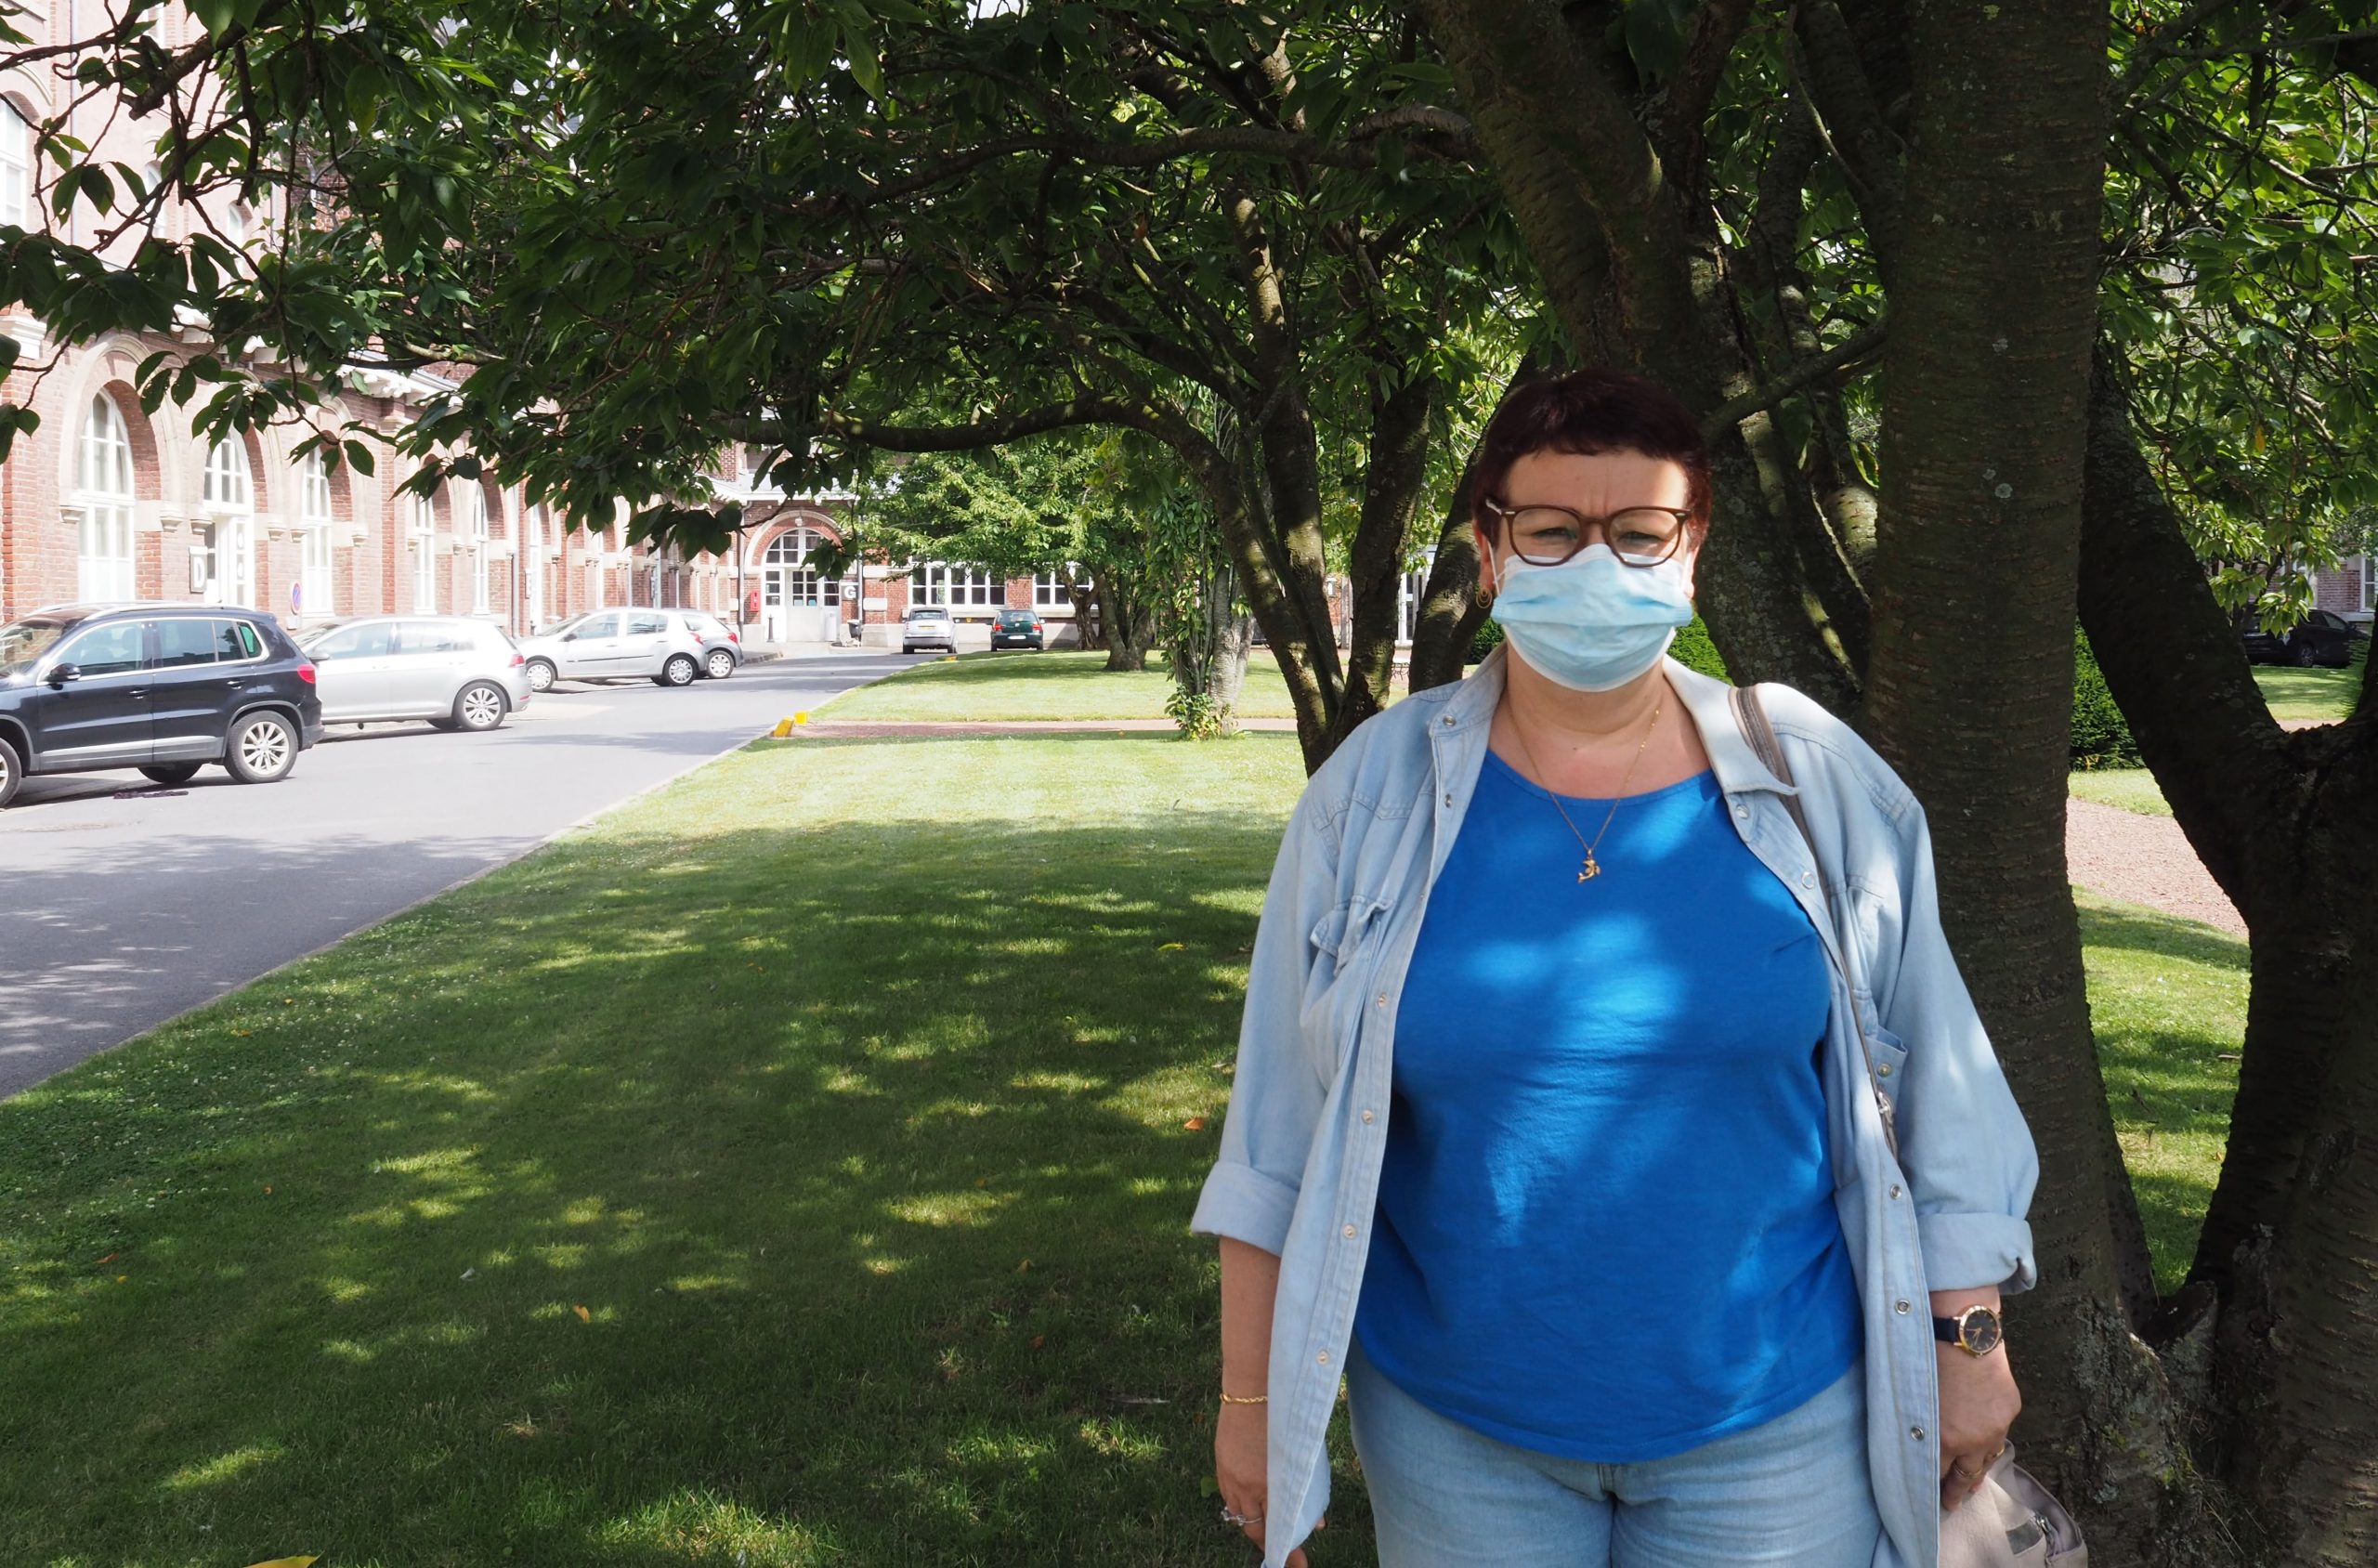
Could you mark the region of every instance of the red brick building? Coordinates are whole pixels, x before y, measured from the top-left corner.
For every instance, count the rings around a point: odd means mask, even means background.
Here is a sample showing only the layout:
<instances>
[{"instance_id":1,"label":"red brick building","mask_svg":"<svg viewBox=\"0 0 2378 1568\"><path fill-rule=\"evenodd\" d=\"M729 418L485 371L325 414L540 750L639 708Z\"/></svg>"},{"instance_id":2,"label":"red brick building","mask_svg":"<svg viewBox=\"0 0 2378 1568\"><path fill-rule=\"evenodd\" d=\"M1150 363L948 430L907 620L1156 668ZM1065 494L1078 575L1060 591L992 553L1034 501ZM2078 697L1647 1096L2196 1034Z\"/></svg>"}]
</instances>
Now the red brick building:
<instances>
[{"instance_id":1,"label":"red brick building","mask_svg":"<svg viewBox=\"0 0 2378 1568\"><path fill-rule=\"evenodd\" d=\"M42 425L0 464L0 620L55 603L137 598L234 603L271 611L294 627L366 613L428 611L480 616L522 634L605 604L696 608L746 626L746 641L764 646L845 641L858 621L868 643L897 646L897 621L912 602L947 604L978 647L999 608L1036 606L1057 622L1071 620L1071 601L1053 579L993 581L961 565L869 566L861 580L822 581L807 563L812 546L839 538L849 496L790 497L751 482L758 453L731 449L713 476L716 499L741 501L750 525L735 551L694 555L626 543L621 515L577 529L498 484L452 479L424 499L395 493L409 473L385 454L373 477L293 455L311 430L282 426L216 445L197 438L185 410L169 402L147 416L132 383L137 365L159 351L174 361L216 348L202 327L58 349L22 311L0 311L0 326L22 350L0 397L35 409ZM31 128L72 98L43 70L0 77L0 225L47 229L88 243L103 217L85 207L53 218ZM320 429L340 432L351 421L392 434L449 385L430 375L358 374L320 414ZM282 214L250 210L228 193L169 206L158 228L169 241L209 230L230 245L268 238ZM98 103L66 109L66 131L91 143L93 158L153 168L150 132ZM14 20L41 45L71 40L73 7L35 7ZM171 49L200 36L194 18L171 10L159 17L158 42Z\"/></svg>"}]
</instances>

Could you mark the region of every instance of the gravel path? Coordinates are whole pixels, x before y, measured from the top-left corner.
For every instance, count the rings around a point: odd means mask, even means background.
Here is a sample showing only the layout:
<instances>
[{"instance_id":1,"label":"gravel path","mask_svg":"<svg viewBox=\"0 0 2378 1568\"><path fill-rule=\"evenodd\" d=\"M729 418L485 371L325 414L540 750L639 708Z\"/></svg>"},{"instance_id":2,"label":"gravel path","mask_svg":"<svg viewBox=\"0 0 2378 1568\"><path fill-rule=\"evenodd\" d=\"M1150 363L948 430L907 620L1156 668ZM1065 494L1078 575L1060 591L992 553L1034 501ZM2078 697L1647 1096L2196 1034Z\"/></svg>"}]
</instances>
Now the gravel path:
<instances>
[{"instance_id":1,"label":"gravel path","mask_svg":"<svg viewBox=\"0 0 2378 1568\"><path fill-rule=\"evenodd\" d=\"M2247 934L2245 923L2200 860L2174 819L2147 816L2073 798L2068 802L2068 858L2070 880L2096 894L2210 925L2241 938Z\"/></svg>"}]
</instances>

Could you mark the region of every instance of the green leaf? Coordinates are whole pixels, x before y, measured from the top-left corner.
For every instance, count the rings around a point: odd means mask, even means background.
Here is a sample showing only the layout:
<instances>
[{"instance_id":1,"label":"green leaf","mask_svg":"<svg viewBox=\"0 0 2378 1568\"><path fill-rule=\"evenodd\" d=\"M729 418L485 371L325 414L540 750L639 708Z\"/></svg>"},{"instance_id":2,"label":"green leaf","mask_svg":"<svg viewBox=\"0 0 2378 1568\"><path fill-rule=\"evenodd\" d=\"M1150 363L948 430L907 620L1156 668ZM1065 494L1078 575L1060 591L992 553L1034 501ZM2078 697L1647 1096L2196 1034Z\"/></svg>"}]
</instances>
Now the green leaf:
<instances>
[{"instance_id":1,"label":"green leaf","mask_svg":"<svg viewBox=\"0 0 2378 1568\"><path fill-rule=\"evenodd\" d=\"M346 463L359 473L367 477L373 477L375 461L370 447L364 442L349 439L343 442L341 449Z\"/></svg>"}]
</instances>

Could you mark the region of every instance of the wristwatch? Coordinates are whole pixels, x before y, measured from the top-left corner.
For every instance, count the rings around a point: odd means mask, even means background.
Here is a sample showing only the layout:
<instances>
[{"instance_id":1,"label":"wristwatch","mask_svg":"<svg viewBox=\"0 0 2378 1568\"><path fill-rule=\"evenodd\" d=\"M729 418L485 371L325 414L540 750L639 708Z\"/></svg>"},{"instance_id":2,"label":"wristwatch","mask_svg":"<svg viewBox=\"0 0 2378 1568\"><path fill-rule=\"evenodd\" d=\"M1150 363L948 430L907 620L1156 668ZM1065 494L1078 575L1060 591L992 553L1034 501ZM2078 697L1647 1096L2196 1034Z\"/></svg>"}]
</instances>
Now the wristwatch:
<instances>
[{"instance_id":1,"label":"wristwatch","mask_svg":"<svg viewBox=\"0 0 2378 1568\"><path fill-rule=\"evenodd\" d=\"M1986 1305L1978 1304L1968 1307L1953 1318L1932 1317L1935 1339L1943 1343L1955 1345L1977 1358L1985 1356L1999 1348L2003 1341L2002 1325L1997 1310Z\"/></svg>"}]
</instances>

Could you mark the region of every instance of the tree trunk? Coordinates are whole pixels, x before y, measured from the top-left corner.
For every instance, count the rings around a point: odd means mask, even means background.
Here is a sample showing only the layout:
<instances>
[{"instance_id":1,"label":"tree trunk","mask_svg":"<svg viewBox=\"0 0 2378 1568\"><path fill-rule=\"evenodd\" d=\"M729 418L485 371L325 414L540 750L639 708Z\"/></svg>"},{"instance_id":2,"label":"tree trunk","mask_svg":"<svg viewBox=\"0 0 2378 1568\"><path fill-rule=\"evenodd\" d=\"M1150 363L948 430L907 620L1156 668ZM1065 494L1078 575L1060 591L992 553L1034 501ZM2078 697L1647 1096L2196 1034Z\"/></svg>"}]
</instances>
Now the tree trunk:
<instances>
[{"instance_id":1,"label":"tree trunk","mask_svg":"<svg viewBox=\"0 0 2378 1568\"><path fill-rule=\"evenodd\" d=\"M2089 1030L2079 937L2063 864L2076 586L2105 137L2106 12L2057 0L1936 0L1911 7L1909 54L1916 69L1912 144L1889 298L1874 649L1864 714L1872 738L1930 809L1944 925L2038 1141L2042 1177L2031 1215L2041 1288L2012 1302L2010 1333L2027 1399L2019 1432L2050 1484L2084 1506L2098 1547L2112 1562L2146 1562L2157 1538L2166 1483L2186 1461L2162 1368L2132 1334L2115 1257L2118 1222L2108 1200L2104 1092Z\"/></svg>"},{"instance_id":2,"label":"tree trunk","mask_svg":"<svg viewBox=\"0 0 2378 1568\"><path fill-rule=\"evenodd\" d=\"M1580 362L1608 362L1652 376L1698 411L1710 412L1751 384L1735 332L1736 308L1702 193L1677 189L1607 74L1588 57L1559 7L1481 0L1427 0L1432 35L1444 52L1552 305ZM1784 679L1839 711L1854 703L1858 685L1812 619L1788 535L1768 510L1757 465L1737 429L1712 437L1713 526L1698 575L1702 608L1729 667L1748 679Z\"/></svg>"},{"instance_id":3,"label":"tree trunk","mask_svg":"<svg viewBox=\"0 0 2378 1568\"><path fill-rule=\"evenodd\" d=\"M1330 725L1332 749L1390 700L1406 542L1426 479L1429 436L1438 387L1432 377L1417 376L1392 391L1374 383L1364 498L1350 556L1350 586L1352 607L1350 650L1343 689Z\"/></svg>"},{"instance_id":4,"label":"tree trunk","mask_svg":"<svg viewBox=\"0 0 2378 1568\"><path fill-rule=\"evenodd\" d=\"M2211 1347L2212 1364L2198 1388L2208 1469L2230 1481L2253 1506L2277 1563L2369 1563L2378 1552L2378 1412L2368 1376L2378 1310L2378 1153L2366 1133L2378 1113L2378 1024L2367 1001L2378 986L2378 908L2367 892L2378 869L2378 747L2368 673L2355 716L2338 726L2290 735L2274 722L2132 428L2116 356L2101 350L2093 388L2082 610L2109 682L2184 831L2250 923L2253 980L2241 1073L2223 1169L2186 1287L2161 1337Z\"/></svg>"}]
</instances>

